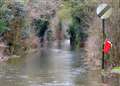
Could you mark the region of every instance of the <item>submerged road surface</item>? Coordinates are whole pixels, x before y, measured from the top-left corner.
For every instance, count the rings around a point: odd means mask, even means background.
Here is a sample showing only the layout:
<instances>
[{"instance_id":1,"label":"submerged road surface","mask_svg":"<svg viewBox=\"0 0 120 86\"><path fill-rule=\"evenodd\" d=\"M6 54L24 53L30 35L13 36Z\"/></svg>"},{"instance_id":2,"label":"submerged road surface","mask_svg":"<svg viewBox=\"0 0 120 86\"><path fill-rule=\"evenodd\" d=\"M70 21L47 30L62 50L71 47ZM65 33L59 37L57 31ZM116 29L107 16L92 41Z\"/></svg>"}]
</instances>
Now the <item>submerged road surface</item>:
<instances>
[{"instance_id":1,"label":"submerged road surface","mask_svg":"<svg viewBox=\"0 0 120 86\"><path fill-rule=\"evenodd\" d=\"M63 42L59 44L60 43L55 43L50 47L49 48L47 47L42 48L37 52L31 53L25 57L10 60L9 62L3 63L0 64L0 86L120 86L119 84L120 80L118 78L112 79L105 78L105 79L101 77L100 72L96 70L94 71L90 71L88 67L88 64L86 64L86 60L85 59L86 57L84 49L82 49L79 51L70 50L69 45L69 41L67 40Z\"/></svg>"}]
</instances>

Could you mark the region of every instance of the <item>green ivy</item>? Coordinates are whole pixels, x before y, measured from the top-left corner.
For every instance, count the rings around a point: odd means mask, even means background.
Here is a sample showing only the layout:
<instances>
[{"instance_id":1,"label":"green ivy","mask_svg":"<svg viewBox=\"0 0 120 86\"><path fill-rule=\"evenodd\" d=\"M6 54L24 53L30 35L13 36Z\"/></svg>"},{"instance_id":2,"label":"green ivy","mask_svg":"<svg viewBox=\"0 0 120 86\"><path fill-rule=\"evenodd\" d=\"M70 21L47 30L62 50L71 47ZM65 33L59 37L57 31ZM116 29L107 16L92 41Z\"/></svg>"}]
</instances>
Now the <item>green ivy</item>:
<instances>
[{"instance_id":1,"label":"green ivy","mask_svg":"<svg viewBox=\"0 0 120 86\"><path fill-rule=\"evenodd\" d=\"M0 19L0 32L4 32L8 29L7 26L6 22L4 20Z\"/></svg>"},{"instance_id":2,"label":"green ivy","mask_svg":"<svg viewBox=\"0 0 120 86\"><path fill-rule=\"evenodd\" d=\"M37 34L39 37L43 37L45 33L45 32L48 28L49 22L47 20L41 19L37 19L39 20L35 20L34 25L35 25Z\"/></svg>"}]
</instances>

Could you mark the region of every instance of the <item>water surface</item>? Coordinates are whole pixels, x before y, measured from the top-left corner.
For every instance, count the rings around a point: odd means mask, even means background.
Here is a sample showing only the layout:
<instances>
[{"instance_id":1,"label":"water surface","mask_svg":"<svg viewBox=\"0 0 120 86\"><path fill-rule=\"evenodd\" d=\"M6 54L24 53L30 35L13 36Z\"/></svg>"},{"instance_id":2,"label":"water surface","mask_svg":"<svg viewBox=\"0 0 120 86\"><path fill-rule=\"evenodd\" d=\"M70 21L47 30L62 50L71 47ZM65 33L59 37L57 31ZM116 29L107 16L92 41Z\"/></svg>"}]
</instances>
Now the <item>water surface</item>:
<instances>
[{"instance_id":1,"label":"water surface","mask_svg":"<svg viewBox=\"0 0 120 86\"><path fill-rule=\"evenodd\" d=\"M16 59L9 60L8 62L4 63L0 63L0 86L120 86L120 80L118 76L116 77L111 78L102 76L101 75L100 71L98 70L91 71L88 64L86 64L86 57L84 49L80 49L79 51L71 50L70 49L68 40L65 41L59 44L57 42L51 45L53 46L49 47L45 47L41 48L36 52L31 53L25 57L20 58Z\"/></svg>"}]
</instances>

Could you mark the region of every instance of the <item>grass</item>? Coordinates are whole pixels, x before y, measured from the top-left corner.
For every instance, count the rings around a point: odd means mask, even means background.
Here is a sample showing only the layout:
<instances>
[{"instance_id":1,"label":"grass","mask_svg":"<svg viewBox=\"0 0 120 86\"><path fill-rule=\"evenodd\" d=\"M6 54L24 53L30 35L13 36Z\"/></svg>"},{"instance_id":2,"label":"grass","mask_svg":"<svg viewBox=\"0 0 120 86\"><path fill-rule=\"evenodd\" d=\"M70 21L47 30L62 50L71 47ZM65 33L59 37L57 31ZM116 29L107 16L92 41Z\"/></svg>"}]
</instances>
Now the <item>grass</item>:
<instances>
[{"instance_id":1,"label":"grass","mask_svg":"<svg viewBox=\"0 0 120 86\"><path fill-rule=\"evenodd\" d=\"M120 67L115 67L110 71L113 73L120 74Z\"/></svg>"}]
</instances>

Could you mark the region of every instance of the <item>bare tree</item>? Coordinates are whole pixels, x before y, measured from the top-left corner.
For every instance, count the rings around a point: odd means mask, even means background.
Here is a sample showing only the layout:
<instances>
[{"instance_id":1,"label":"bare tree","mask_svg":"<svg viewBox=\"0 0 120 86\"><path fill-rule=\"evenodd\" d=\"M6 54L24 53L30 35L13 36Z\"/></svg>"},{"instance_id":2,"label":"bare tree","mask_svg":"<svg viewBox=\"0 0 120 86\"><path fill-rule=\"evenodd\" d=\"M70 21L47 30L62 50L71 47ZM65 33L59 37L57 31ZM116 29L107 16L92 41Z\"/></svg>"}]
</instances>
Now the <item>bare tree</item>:
<instances>
[{"instance_id":1,"label":"bare tree","mask_svg":"<svg viewBox=\"0 0 120 86\"><path fill-rule=\"evenodd\" d=\"M41 16L41 17L45 16L54 15L56 10L57 10L60 4L60 1L62 0L29 0L28 5L28 9L30 13L30 16L34 18L37 18Z\"/></svg>"}]
</instances>

